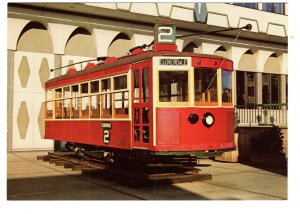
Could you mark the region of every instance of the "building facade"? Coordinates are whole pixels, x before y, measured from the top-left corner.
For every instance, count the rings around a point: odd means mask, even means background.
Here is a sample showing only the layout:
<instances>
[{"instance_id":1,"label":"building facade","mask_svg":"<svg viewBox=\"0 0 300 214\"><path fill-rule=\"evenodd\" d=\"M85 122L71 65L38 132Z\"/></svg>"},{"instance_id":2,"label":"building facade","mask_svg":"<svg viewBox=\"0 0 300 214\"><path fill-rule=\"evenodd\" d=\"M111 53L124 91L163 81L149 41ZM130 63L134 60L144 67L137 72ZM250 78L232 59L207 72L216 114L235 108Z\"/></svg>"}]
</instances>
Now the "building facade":
<instances>
[{"instance_id":1,"label":"building facade","mask_svg":"<svg viewBox=\"0 0 300 214\"><path fill-rule=\"evenodd\" d=\"M67 68L56 70L50 73L51 69L85 60L94 59L99 56L113 56L117 57L128 54L130 48L140 45L152 43L154 24L159 23L175 23L177 27L177 35L184 35L204 31L211 31L241 27L249 23L253 26L251 31L232 31L224 33L186 37L176 41L179 51L193 52L223 56L233 60L234 66L237 110L244 109L248 111L239 111L240 122L246 126L255 124L259 125L262 121L287 125L286 116L269 116L269 110L266 106L276 106L276 110L286 112L288 76L288 3L283 3L9 3L7 23L8 29L7 53L8 91L7 123L8 127L8 151L47 149L53 149L53 141L44 139L44 83L49 79L66 73ZM261 115L255 115L244 121L245 115L252 112L258 106L264 106L264 111ZM87 64L74 65L78 71Z\"/></svg>"}]
</instances>

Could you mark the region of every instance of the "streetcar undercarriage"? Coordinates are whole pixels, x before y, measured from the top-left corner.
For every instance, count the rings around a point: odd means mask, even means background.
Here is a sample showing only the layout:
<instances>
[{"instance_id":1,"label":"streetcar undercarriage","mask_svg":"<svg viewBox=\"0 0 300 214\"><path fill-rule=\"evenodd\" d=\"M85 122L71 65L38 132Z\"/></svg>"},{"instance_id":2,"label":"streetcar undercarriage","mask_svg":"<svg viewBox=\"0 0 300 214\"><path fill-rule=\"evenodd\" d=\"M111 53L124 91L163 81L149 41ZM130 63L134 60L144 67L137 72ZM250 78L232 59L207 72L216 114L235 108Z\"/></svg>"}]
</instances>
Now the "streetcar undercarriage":
<instances>
[{"instance_id":1,"label":"streetcar undercarriage","mask_svg":"<svg viewBox=\"0 0 300 214\"><path fill-rule=\"evenodd\" d=\"M130 150L126 150L111 148L104 147L91 145L87 145L76 143L71 143L69 142L64 146L67 151L75 152L76 156L83 158L91 158L113 163L121 161L131 161L143 163L174 163L180 159L184 159L188 160L206 158L216 157L217 156L222 155L223 152L232 151L233 149L222 150L204 151L196 151L188 152L190 151L176 152L169 151L165 152L153 152L145 150L136 149Z\"/></svg>"}]
</instances>

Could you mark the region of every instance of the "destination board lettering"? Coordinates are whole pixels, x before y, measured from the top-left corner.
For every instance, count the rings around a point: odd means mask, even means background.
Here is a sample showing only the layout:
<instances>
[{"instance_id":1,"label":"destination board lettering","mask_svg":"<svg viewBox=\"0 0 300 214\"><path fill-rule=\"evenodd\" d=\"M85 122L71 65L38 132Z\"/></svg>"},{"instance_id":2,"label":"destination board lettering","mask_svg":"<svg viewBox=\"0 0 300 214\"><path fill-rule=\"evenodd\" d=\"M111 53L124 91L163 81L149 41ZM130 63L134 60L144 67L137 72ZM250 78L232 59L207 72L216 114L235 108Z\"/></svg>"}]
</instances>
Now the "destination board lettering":
<instances>
[{"instance_id":1,"label":"destination board lettering","mask_svg":"<svg viewBox=\"0 0 300 214\"><path fill-rule=\"evenodd\" d=\"M112 127L112 123L110 122L102 122L101 125L102 128L107 129L111 129Z\"/></svg>"},{"instance_id":2,"label":"destination board lettering","mask_svg":"<svg viewBox=\"0 0 300 214\"><path fill-rule=\"evenodd\" d=\"M187 59L160 59L160 65L171 65L182 66L186 66L187 64Z\"/></svg>"}]
</instances>

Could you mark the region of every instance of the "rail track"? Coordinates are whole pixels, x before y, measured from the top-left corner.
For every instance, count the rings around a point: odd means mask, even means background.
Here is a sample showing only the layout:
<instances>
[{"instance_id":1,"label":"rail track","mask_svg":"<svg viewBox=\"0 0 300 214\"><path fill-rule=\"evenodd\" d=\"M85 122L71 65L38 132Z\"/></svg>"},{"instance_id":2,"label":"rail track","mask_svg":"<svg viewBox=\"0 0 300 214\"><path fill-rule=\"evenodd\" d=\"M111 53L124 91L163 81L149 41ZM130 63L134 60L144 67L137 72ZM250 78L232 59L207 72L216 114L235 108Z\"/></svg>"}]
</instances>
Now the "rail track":
<instances>
[{"instance_id":1,"label":"rail track","mask_svg":"<svg viewBox=\"0 0 300 214\"><path fill-rule=\"evenodd\" d=\"M70 168L70 170L77 171L81 170L83 174L84 173L96 173L105 178L113 179L120 182L135 186L150 184L167 184L211 180L213 175L201 173L201 170L191 166L187 166L183 164L184 160L179 161L173 164L156 164L138 165L134 165L127 163L108 163L106 162L88 158L77 158L74 152L49 152L47 155L37 156L37 160L42 160L51 164L55 164L57 166L64 166L64 168Z\"/></svg>"}]
</instances>

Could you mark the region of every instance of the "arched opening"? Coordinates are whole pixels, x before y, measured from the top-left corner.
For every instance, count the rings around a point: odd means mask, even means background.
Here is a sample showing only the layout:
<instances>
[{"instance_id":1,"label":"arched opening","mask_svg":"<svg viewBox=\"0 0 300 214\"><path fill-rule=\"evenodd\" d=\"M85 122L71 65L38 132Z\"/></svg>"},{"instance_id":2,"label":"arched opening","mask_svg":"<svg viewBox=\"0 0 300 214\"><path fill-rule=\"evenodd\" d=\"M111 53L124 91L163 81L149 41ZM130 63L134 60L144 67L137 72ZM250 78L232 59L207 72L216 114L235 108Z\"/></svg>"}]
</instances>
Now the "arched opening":
<instances>
[{"instance_id":1,"label":"arched opening","mask_svg":"<svg viewBox=\"0 0 300 214\"><path fill-rule=\"evenodd\" d=\"M262 100L263 104L277 104L281 102L280 92L281 84L281 65L280 60L276 53L273 53L268 59L265 64L264 69L264 71L262 75Z\"/></svg>"},{"instance_id":2,"label":"arched opening","mask_svg":"<svg viewBox=\"0 0 300 214\"><path fill-rule=\"evenodd\" d=\"M249 71L257 72L257 64L255 56L251 50L249 48L243 55L240 60L238 66L238 70Z\"/></svg>"},{"instance_id":3,"label":"arched opening","mask_svg":"<svg viewBox=\"0 0 300 214\"><path fill-rule=\"evenodd\" d=\"M220 46L214 53L214 55L220 56L228 58L227 50L223 47L225 46Z\"/></svg>"},{"instance_id":4,"label":"arched opening","mask_svg":"<svg viewBox=\"0 0 300 214\"><path fill-rule=\"evenodd\" d=\"M266 62L264 66L264 72L269 73L279 73L277 74L281 73L280 59L279 58L276 53L274 53L271 55L270 56Z\"/></svg>"},{"instance_id":5,"label":"arched opening","mask_svg":"<svg viewBox=\"0 0 300 214\"><path fill-rule=\"evenodd\" d=\"M45 26L38 22L30 22L25 26L20 35L17 44L17 50L20 51L34 52L47 53L53 53L53 49L52 40L50 35Z\"/></svg>"},{"instance_id":6,"label":"arched opening","mask_svg":"<svg viewBox=\"0 0 300 214\"><path fill-rule=\"evenodd\" d=\"M96 45L94 41L92 36L86 29L79 27L71 34L67 42L65 49L65 55L80 56L92 57L96 57L97 56Z\"/></svg>"},{"instance_id":7,"label":"arched opening","mask_svg":"<svg viewBox=\"0 0 300 214\"><path fill-rule=\"evenodd\" d=\"M257 91L256 93L257 87L257 81L256 83L257 75L257 64L255 56L253 52L252 52L249 48L242 56L239 62L237 71L236 72L236 79L237 79L236 83L237 105L245 105L250 106L256 104L257 96Z\"/></svg>"},{"instance_id":8,"label":"arched opening","mask_svg":"<svg viewBox=\"0 0 300 214\"><path fill-rule=\"evenodd\" d=\"M195 53L195 48L199 48L192 42L191 42L183 48L182 52L188 52Z\"/></svg>"},{"instance_id":9,"label":"arched opening","mask_svg":"<svg viewBox=\"0 0 300 214\"><path fill-rule=\"evenodd\" d=\"M126 34L122 33L120 33L113 39L108 49L108 56L120 57L126 55L133 46L133 44L131 40Z\"/></svg>"}]
</instances>

